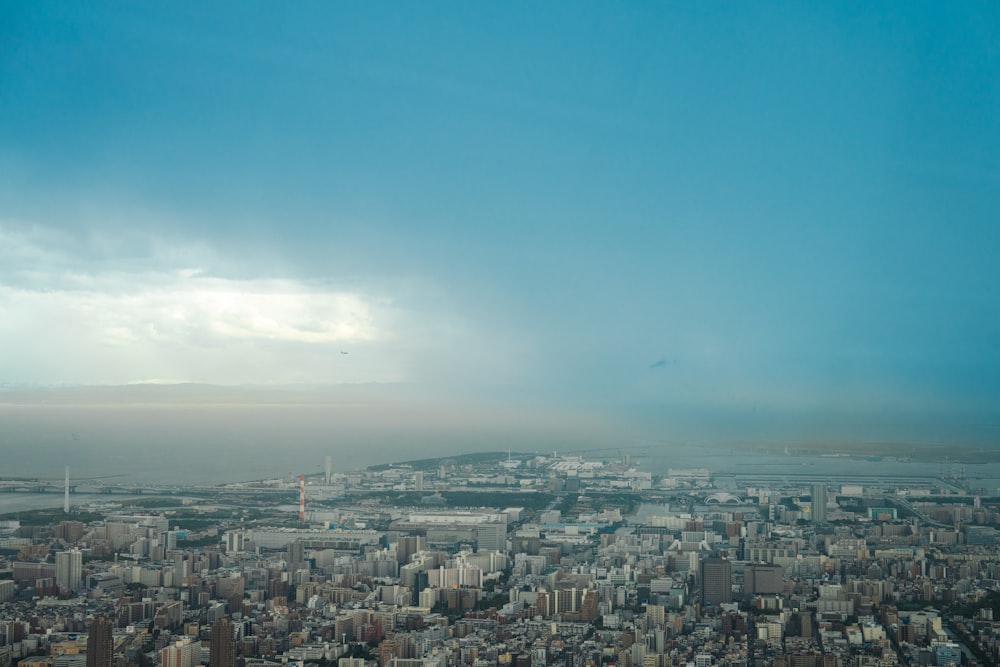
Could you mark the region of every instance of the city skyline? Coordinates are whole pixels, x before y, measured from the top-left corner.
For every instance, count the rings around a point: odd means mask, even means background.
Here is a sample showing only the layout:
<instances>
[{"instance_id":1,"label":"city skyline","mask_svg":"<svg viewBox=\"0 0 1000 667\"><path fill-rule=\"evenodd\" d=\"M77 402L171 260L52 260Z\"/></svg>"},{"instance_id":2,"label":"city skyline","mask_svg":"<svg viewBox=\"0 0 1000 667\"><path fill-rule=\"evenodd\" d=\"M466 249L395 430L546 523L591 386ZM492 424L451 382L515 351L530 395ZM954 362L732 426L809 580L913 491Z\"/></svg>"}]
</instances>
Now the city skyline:
<instances>
[{"instance_id":1,"label":"city skyline","mask_svg":"<svg viewBox=\"0 0 1000 667\"><path fill-rule=\"evenodd\" d=\"M5 6L0 14L0 145L0 348L0 407L32 442L93 438L96 411L80 417L76 407L110 408L151 401L171 413L135 421L140 432L165 421L204 419L215 433L229 423L219 403L274 404L273 387L296 387L302 400L354 405L363 396L365 418L389 421L427 441L446 423L455 440L481 438L510 421L538 425L539 439L636 438L945 442L996 445L1000 420L1000 272L993 257L1000 242L1000 168L998 11L996 4L744 7L679 3L651 6L391 6L389 11L314 3L228 7L171 2L171 6ZM296 439L305 438L294 410L272 411ZM131 385L186 383L170 399ZM40 435L30 413L60 426L59 434ZM50 392L83 387L64 404Z\"/></svg>"}]
</instances>

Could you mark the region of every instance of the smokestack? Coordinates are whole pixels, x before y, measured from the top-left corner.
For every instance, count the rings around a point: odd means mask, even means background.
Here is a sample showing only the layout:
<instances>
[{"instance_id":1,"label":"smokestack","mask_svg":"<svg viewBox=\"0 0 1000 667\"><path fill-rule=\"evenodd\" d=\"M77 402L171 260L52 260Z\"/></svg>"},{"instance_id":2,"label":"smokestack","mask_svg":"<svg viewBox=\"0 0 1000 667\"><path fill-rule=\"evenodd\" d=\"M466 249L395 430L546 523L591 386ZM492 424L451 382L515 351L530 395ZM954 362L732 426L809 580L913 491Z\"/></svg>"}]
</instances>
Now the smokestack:
<instances>
[{"instance_id":1,"label":"smokestack","mask_svg":"<svg viewBox=\"0 0 1000 667\"><path fill-rule=\"evenodd\" d=\"M305 490L304 473L300 477L299 509L299 520L304 522L305 518Z\"/></svg>"},{"instance_id":2,"label":"smokestack","mask_svg":"<svg viewBox=\"0 0 1000 667\"><path fill-rule=\"evenodd\" d=\"M64 498L64 512L69 513L70 505L69 492L70 494L69 482L70 484L69 470L69 466L66 466L65 471Z\"/></svg>"},{"instance_id":3,"label":"smokestack","mask_svg":"<svg viewBox=\"0 0 1000 667\"><path fill-rule=\"evenodd\" d=\"M332 465L332 457L328 455L325 460L326 466L326 472L325 483L328 487L331 483Z\"/></svg>"}]
</instances>

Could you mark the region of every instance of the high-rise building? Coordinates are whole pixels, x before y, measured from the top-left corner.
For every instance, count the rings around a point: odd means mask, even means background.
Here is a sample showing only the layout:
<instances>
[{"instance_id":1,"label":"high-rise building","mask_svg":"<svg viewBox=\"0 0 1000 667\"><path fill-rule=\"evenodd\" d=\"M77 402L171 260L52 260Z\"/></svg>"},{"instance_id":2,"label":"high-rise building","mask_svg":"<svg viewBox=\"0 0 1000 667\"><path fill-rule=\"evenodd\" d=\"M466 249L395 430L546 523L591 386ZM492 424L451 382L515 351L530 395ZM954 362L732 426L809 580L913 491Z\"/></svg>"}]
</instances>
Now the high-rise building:
<instances>
[{"instance_id":1,"label":"high-rise building","mask_svg":"<svg viewBox=\"0 0 1000 667\"><path fill-rule=\"evenodd\" d=\"M237 576L221 577L216 581L216 593L219 598L226 600L229 613L233 613L242 612L244 595L245 584L244 579L238 575Z\"/></svg>"},{"instance_id":2,"label":"high-rise building","mask_svg":"<svg viewBox=\"0 0 1000 667\"><path fill-rule=\"evenodd\" d=\"M225 533L224 538L224 542L227 553L243 553L247 539L246 532L242 530L233 530Z\"/></svg>"},{"instance_id":3,"label":"high-rise building","mask_svg":"<svg viewBox=\"0 0 1000 667\"><path fill-rule=\"evenodd\" d=\"M826 522L827 490L825 484L815 484L812 490L812 501L811 514L813 522Z\"/></svg>"},{"instance_id":4,"label":"high-rise building","mask_svg":"<svg viewBox=\"0 0 1000 667\"><path fill-rule=\"evenodd\" d=\"M163 648L161 652L161 667L195 667L200 664L201 646L200 642L190 637L185 637Z\"/></svg>"},{"instance_id":5,"label":"high-rise building","mask_svg":"<svg viewBox=\"0 0 1000 667\"><path fill-rule=\"evenodd\" d=\"M53 536L68 543L74 543L80 541L84 534L85 526L82 522L74 521L62 521L53 528Z\"/></svg>"},{"instance_id":6,"label":"high-rise building","mask_svg":"<svg viewBox=\"0 0 1000 667\"><path fill-rule=\"evenodd\" d=\"M769 595L776 595L783 593L783 570L782 565L762 563L746 564L744 571L744 592L747 597L758 594Z\"/></svg>"},{"instance_id":7,"label":"high-rise building","mask_svg":"<svg viewBox=\"0 0 1000 667\"><path fill-rule=\"evenodd\" d=\"M811 612L799 612L800 636L804 638L811 638L813 635L813 620Z\"/></svg>"},{"instance_id":8,"label":"high-rise building","mask_svg":"<svg viewBox=\"0 0 1000 667\"><path fill-rule=\"evenodd\" d=\"M398 539L396 552L398 563L405 565L409 563L412 556L421 550L426 549L426 538L422 536L403 536Z\"/></svg>"},{"instance_id":9,"label":"high-rise building","mask_svg":"<svg viewBox=\"0 0 1000 667\"><path fill-rule=\"evenodd\" d=\"M87 667L111 667L113 660L113 631L111 622L105 615L98 615L91 623L88 633L86 663Z\"/></svg>"},{"instance_id":10,"label":"high-rise building","mask_svg":"<svg viewBox=\"0 0 1000 667\"><path fill-rule=\"evenodd\" d=\"M476 527L477 549L478 552L489 552L502 551L506 549L506 545L507 525L505 521L499 521L495 522L488 522L480 524Z\"/></svg>"},{"instance_id":11,"label":"high-rise building","mask_svg":"<svg viewBox=\"0 0 1000 667\"><path fill-rule=\"evenodd\" d=\"M209 667L236 667L236 645L234 627L228 617L224 617L215 622L211 630Z\"/></svg>"},{"instance_id":12,"label":"high-rise building","mask_svg":"<svg viewBox=\"0 0 1000 667\"><path fill-rule=\"evenodd\" d=\"M166 550L175 550L177 547L177 531L164 531L160 533L160 545Z\"/></svg>"},{"instance_id":13,"label":"high-rise building","mask_svg":"<svg viewBox=\"0 0 1000 667\"><path fill-rule=\"evenodd\" d=\"M954 642L934 642L932 646L936 660L934 664L941 665L949 665L953 664L958 665L962 665L962 653L960 645Z\"/></svg>"},{"instance_id":14,"label":"high-rise building","mask_svg":"<svg viewBox=\"0 0 1000 667\"><path fill-rule=\"evenodd\" d=\"M305 544L303 540L296 540L288 544L286 558L288 565L288 571L293 572L304 567L305 555Z\"/></svg>"},{"instance_id":15,"label":"high-rise building","mask_svg":"<svg viewBox=\"0 0 1000 667\"><path fill-rule=\"evenodd\" d=\"M10 580L0 581L0 603L5 603L13 600L16 594L16 585L14 581Z\"/></svg>"},{"instance_id":16,"label":"high-rise building","mask_svg":"<svg viewBox=\"0 0 1000 667\"><path fill-rule=\"evenodd\" d=\"M81 587L82 579L82 552L76 550L60 552L56 554L56 586L62 591L76 591Z\"/></svg>"},{"instance_id":17,"label":"high-rise building","mask_svg":"<svg viewBox=\"0 0 1000 667\"><path fill-rule=\"evenodd\" d=\"M730 561L719 558L708 558L701 562L701 581L703 602L707 604L718 604L732 602L732 571Z\"/></svg>"}]
</instances>

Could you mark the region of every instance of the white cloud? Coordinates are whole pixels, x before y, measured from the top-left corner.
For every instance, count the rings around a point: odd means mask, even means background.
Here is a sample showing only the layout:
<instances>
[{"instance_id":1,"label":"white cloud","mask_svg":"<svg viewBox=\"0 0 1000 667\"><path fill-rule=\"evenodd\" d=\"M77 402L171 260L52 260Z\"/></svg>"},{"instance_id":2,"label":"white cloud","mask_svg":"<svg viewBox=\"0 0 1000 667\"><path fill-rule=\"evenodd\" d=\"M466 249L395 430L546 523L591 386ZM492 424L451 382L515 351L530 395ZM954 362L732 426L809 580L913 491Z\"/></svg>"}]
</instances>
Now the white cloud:
<instances>
[{"instance_id":1,"label":"white cloud","mask_svg":"<svg viewBox=\"0 0 1000 667\"><path fill-rule=\"evenodd\" d=\"M52 274L48 278L51 287L21 287L0 283L0 308L9 311L7 318L47 316L78 317L77 324L83 324L101 340L110 343L126 343L141 339L169 342L193 338L228 338L278 340L312 343L365 342L383 338L388 334L376 325L375 302L355 292L316 287L292 280L237 280L203 277L197 271L182 270L169 273Z\"/></svg>"},{"instance_id":2,"label":"white cloud","mask_svg":"<svg viewBox=\"0 0 1000 667\"><path fill-rule=\"evenodd\" d=\"M0 380L92 382L123 382L159 377L217 382L330 381L398 380L402 373L385 365L354 363L347 372L340 350L392 342L401 314L389 298L364 291L292 279L240 279L216 277L189 266L170 266L186 255L181 248L162 248L151 242L144 263L132 257L117 266L106 254L95 260L84 246L74 253L72 238L50 228L0 225L0 344L7 352L0 366ZM209 254L200 246L194 256L204 261Z\"/></svg>"},{"instance_id":3,"label":"white cloud","mask_svg":"<svg viewBox=\"0 0 1000 667\"><path fill-rule=\"evenodd\" d=\"M535 362L517 327L484 327L465 311L450 287L415 276L378 275L342 277L333 268L306 280L295 275L295 265L276 248L273 256L263 252L251 259L219 251L196 239L167 240L128 230L119 238L90 226L67 231L0 220L0 350L0 382L113 384L140 381L190 381L229 384L415 382L439 385L515 381ZM256 277L259 265L269 277Z\"/></svg>"},{"instance_id":4,"label":"white cloud","mask_svg":"<svg viewBox=\"0 0 1000 667\"><path fill-rule=\"evenodd\" d=\"M184 378L216 382L320 379L309 375L308 368L322 372L307 350L319 349L321 355L339 354L339 349L391 341L389 306L353 292L317 288L291 280L247 281L197 277L131 274L118 277L96 276L104 290L39 290L0 285L0 339L8 349L22 349L22 357L47 368L46 376L59 369L58 379L66 381L94 381L111 376L115 382L182 372ZM366 379L362 368L356 376L337 378L354 381ZM296 363L304 367L304 374L293 367Z\"/></svg>"},{"instance_id":5,"label":"white cloud","mask_svg":"<svg viewBox=\"0 0 1000 667\"><path fill-rule=\"evenodd\" d=\"M156 276L145 278L155 282L121 292L106 293L89 291L35 293L30 296L43 308L71 311L83 316L101 340L113 344L128 344L143 339L164 343L178 343L230 339L283 341L303 343L356 343L373 341L388 335L377 325L373 306L361 295L344 291L318 290L294 281L247 281L194 277L177 274L167 278Z\"/></svg>"}]
</instances>

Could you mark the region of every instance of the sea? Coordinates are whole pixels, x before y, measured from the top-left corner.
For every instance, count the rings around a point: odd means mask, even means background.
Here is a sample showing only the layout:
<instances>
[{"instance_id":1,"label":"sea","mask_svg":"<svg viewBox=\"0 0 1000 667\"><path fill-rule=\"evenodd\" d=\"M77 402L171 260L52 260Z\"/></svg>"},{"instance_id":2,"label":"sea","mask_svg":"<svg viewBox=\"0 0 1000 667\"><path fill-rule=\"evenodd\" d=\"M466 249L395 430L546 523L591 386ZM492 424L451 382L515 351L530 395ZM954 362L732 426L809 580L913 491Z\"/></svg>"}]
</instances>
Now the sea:
<instances>
[{"instance_id":1,"label":"sea","mask_svg":"<svg viewBox=\"0 0 1000 667\"><path fill-rule=\"evenodd\" d=\"M0 498L0 514L14 514L33 510L61 508L63 504L63 493L1 493ZM70 507L83 506L93 504L122 503L149 496L139 496L123 494L104 495L100 494L71 494Z\"/></svg>"}]
</instances>

